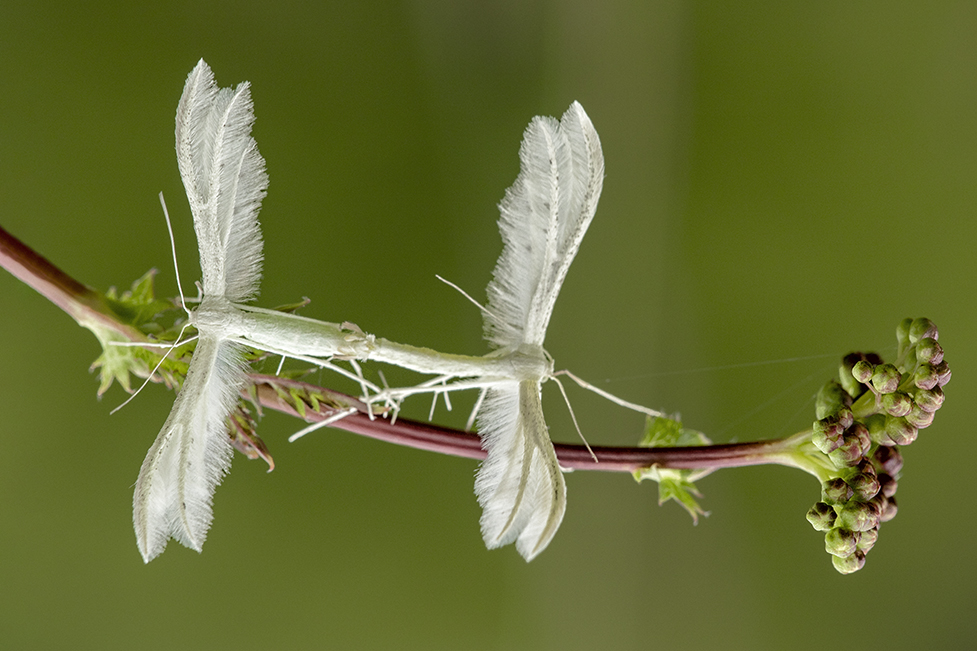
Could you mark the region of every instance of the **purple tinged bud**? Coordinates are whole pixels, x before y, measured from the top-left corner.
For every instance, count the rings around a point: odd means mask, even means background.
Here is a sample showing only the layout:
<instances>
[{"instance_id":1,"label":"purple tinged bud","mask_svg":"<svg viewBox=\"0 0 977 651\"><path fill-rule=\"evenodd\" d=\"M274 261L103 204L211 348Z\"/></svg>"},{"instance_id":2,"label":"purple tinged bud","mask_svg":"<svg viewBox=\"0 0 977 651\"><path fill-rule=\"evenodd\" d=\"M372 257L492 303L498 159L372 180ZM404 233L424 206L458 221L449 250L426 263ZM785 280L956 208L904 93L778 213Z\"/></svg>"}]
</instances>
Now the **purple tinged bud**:
<instances>
[{"instance_id":1,"label":"purple tinged bud","mask_svg":"<svg viewBox=\"0 0 977 651\"><path fill-rule=\"evenodd\" d=\"M920 389L929 390L934 388L939 384L940 376L935 367L929 364L921 364L916 370L913 377L913 382L916 387Z\"/></svg>"},{"instance_id":2,"label":"purple tinged bud","mask_svg":"<svg viewBox=\"0 0 977 651\"><path fill-rule=\"evenodd\" d=\"M945 360L943 360L933 368L939 376L938 385L941 387L949 382L951 375L951 371L949 366Z\"/></svg>"},{"instance_id":3,"label":"purple tinged bud","mask_svg":"<svg viewBox=\"0 0 977 651\"><path fill-rule=\"evenodd\" d=\"M839 410L837 414L838 421L845 430L846 430L852 426L854 422L854 415L850 408L847 406Z\"/></svg>"},{"instance_id":4,"label":"purple tinged bud","mask_svg":"<svg viewBox=\"0 0 977 651\"><path fill-rule=\"evenodd\" d=\"M866 360L859 360L854 366L851 371L851 374L854 379L860 383L866 384L871 380L874 373L874 366Z\"/></svg>"},{"instance_id":5,"label":"purple tinged bud","mask_svg":"<svg viewBox=\"0 0 977 651\"><path fill-rule=\"evenodd\" d=\"M877 541L879 531L877 527L872 529L862 532L856 549L863 554L867 554L874 546Z\"/></svg>"},{"instance_id":6,"label":"purple tinged bud","mask_svg":"<svg viewBox=\"0 0 977 651\"><path fill-rule=\"evenodd\" d=\"M849 394L854 397L861 395L866 389L853 376L853 369L856 364L865 360L865 356L861 353L854 352L845 356L839 369L839 379L841 383L841 387Z\"/></svg>"},{"instance_id":7,"label":"purple tinged bud","mask_svg":"<svg viewBox=\"0 0 977 651\"><path fill-rule=\"evenodd\" d=\"M861 437L854 435L845 434L841 445L835 450L829 453L828 456L838 468L851 467L857 465L864 455Z\"/></svg>"},{"instance_id":8,"label":"purple tinged bud","mask_svg":"<svg viewBox=\"0 0 977 651\"><path fill-rule=\"evenodd\" d=\"M916 353L918 361L923 363L938 364L943 360L944 352L941 346L935 339L929 338L923 338L917 344L917 349Z\"/></svg>"},{"instance_id":9,"label":"purple tinged bud","mask_svg":"<svg viewBox=\"0 0 977 651\"><path fill-rule=\"evenodd\" d=\"M889 416L902 417L909 413L914 403L908 394L897 392L882 395L881 402L882 407Z\"/></svg>"},{"instance_id":10,"label":"purple tinged bud","mask_svg":"<svg viewBox=\"0 0 977 651\"><path fill-rule=\"evenodd\" d=\"M852 404L852 398L842 387L837 381L828 381L819 391L816 398L815 407L816 415L818 419L823 419L838 413Z\"/></svg>"},{"instance_id":11,"label":"purple tinged bud","mask_svg":"<svg viewBox=\"0 0 977 651\"><path fill-rule=\"evenodd\" d=\"M886 417L880 414L875 414L864 419L864 423L867 428L872 441L881 445L893 445L885 431L886 425Z\"/></svg>"},{"instance_id":12,"label":"purple tinged bud","mask_svg":"<svg viewBox=\"0 0 977 651\"><path fill-rule=\"evenodd\" d=\"M843 557L848 556L855 552L859 536L857 532L839 528L834 528L827 532L825 539L825 548L828 553L837 556Z\"/></svg>"},{"instance_id":13,"label":"purple tinged bud","mask_svg":"<svg viewBox=\"0 0 977 651\"><path fill-rule=\"evenodd\" d=\"M877 477L880 487L879 493L886 498L891 498L896 494L898 486L898 481L893 477L887 473L880 473Z\"/></svg>"},{"instance_id":14,"label":"purple tinged bud","mask_svg":"<svg viewBox=\"0 0 977 651\"><path fill-rule=\"evenodd\" d=\"M863 552L857 550L849 556L844 557L836 556L832 556L832 561L835 568L839 573L846 574L851 574L863 568L865 563L865 556Z\"/></svg>"},{"instance_id":15,"label":"purple tinged bud","mask_svg":"<svg viewBox=\"0 0 977 651\"><path fill-rule=\"evenodd\" d=\"M924 429L931 425L935 417L935 413L925 411L918 406L914 406L905 419L909 424L918 429Z\"/></svg>"},{"instance_id":16,"label":"purple tinged bud","mask_svg":"<svg viewBox=\"0 0 977 651\"><path fill-rule=\"evenodd\" d=\"M887 394L895 392L900 384L901 378L901 374L897 368L891 364L884 364L876 368L871 379L873 386L878 393Z\"/></svg>"},{"instance_id":17,"label":"purple tinged bud","mask_svg":"<svg viewBox=\"0 0 977 651\"><path fill-rule=\"evenodd\" d=\"M908 422L906 418L899 418L887 417L886 422L885 431L892 444L901 446L908 445L916 440L918 433L917 427Z\"/></svg>"},{"instance_id":18,"label":"purple tinged bud","mask_svg":"<svg viewBox=\"0 0 977 651\"><path fill-rule=\"evenodd\" d=\"M926 318L917 318L911 324L909 332L909 339L910 343L915 344L922 339L927 338L938 340L939 334L937 327L932 321Z\"/></svg>"},{"instance_id":19,"label":"purple tinged bud","mask_svg":"<svg viewBox=\"0 0 977 651\"><path fill-rule=\"evenodd\" d=\"M861 423L856 423L845 432L845 438L851 438L857 440L859 447L860 457L867 455L871 448L872 442L868 429Z\"/></svg>"},{"instance_id":20,"label":"purple tinged bud","mask_svg":"<svg viewBox=\"0 0 977 651\"><path fill-rule=\"evenodd\" d=\"M837 504L846 503L853 495L853 490L844 479L837 477L822 484L822 501L831 504Z\"/></svg>"},{"instance_id":21,"label":"purple tinged bud","mask_svg":"<svg viewBox=\"0 0 977 651\"><path fill-rule=\"evenodd\" d=\"M935 413L942 405L945 399L945 394L939 385L930 390L920 389L915 393L914 401L917 406L924 411Z\"/></svg>"},{"instance_id":22,"label":"purple tinged bud","mask_svg":"<svg viewBox=\"0 0 977 651\"><path fill-rule=\"evenodd\" d=\"M823 502L818 502L809 510L806 517L816 531L830 531L834 526L837 516L833 507Z\"/></svg>"},{"instance_id":23,"label":"purple tinged bud","mask_svg":"<svg viewBox=\"0 0 977 651\"><path fill-rule=\"evenodd\" d=\"M857 468L858 472L866 474L872 477L877 477L877 471L874 464L870 459L864 459L858 464Z\"/></svg>"},{"instance_id":24,"label":"purple tinged bud","mask_svg":"<svg viewBox=\"0 0 977 651\"><path fill-rule=\"evenodd\" d=\"M873 469L872 474L864 473L858 473L849 478L847 482L853 490L853 497L859 500L866 501L871 499L877 495L881 488L880 482L877 478Z\"/></svg>"},{"instance_id":25,"label":"purple tinged bud","mask_svg":"<svg viewBox=\"0 0 977 651\"><path fill-rule=\"evenodd\" d=\"M881 522L887 522L893 519L897 515L898 507L894 496L889 498L884 498L885 500L882 505L882 509L880 519Z\"/></svg>"},{"instance_id":26,"label":"purple tinged bud","mask_svg":"<svg viewBox=\"0 0 977 651\"><path fill-rule=\"evenodd\" d=\"M897 478L903 466L903 459L900 451L894 447L879 447L875 452L873 459L877 468L883 471L892 477Z\"/></svg>"},{"instance_id":27,"label":"purple tinged bud","mask_svg":"<svg viewBox=\"0 0 977 651\"><path fill-rule=\"evenodd\" d=\"M881 510L878 505L870 502L860 502L852 500L845 504L843 508L838 512L837 517L836 526L842 529L846 529L855 532L859 532L866 531L878 526L880 520Z\"/></svg>"},{"instance_id":28,"label":"purple tinged bud","mask_svg":"<svg viewBox=\"0 0 977 651\"><path fill-rule=\"evenodd\" d=\"M814 422L812 430L812 441L816 447L824 453L827 454L836 449L841 445L844 428L836 416L831 416Z\"/></svg>"}]
</instances>

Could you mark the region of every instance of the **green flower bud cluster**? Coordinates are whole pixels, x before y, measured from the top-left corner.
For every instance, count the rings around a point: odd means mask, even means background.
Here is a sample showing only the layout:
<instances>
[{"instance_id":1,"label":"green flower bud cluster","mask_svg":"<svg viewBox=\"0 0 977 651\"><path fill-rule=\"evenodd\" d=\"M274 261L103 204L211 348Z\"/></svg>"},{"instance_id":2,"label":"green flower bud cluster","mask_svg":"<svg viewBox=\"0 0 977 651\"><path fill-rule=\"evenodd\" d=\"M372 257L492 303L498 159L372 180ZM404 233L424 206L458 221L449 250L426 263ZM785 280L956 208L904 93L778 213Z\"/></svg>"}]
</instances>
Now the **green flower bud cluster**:
<instances>
[{"instance_id":1,"label":"green flower bud cluster","mask_svg":"<svg viewBox=\"0 0 977 651\"><path fill-rule=\"evenodd\" d=\"M877 354L852 353L842 360L838 380L830 382L818 393L811 441L823 456L821 464L827 477L822 483L822 499L807 512L807 519L817 531L825 532L825 547L838 571L846 575L863 568L866 555L877 541L880 524L895 517L897 510L895 495L903 462L900 448L915 441L920 430L929 426L944 400L943 386L950 380L950 369L943 357L936 326L927 319L905 319L897 329L898 352L896 364L885 363Z\"/></svg>"}]
</instances>

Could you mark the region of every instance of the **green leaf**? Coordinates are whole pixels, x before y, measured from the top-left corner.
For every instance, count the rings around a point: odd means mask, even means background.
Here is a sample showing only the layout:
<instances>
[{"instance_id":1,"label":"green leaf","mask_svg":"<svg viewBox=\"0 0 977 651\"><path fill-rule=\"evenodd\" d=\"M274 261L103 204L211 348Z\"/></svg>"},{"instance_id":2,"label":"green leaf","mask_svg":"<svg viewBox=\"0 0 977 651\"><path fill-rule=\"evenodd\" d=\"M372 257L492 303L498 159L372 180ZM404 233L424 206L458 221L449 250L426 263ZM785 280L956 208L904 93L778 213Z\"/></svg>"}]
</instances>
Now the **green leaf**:
<instances>
[{"instance_id":1,"label":"green leaf","mask_svg":"<svg viewBox=\"0 0 977 651\"><path fill-rule=\"evenodd\" d=\"M694 470L668 469L654 465L634 472L635 479L640 482L648 478L659 483L659 506L670 500L676 501L689 513L696 525L699 515L708 515L694 498L702 498L701 494L691 480ZM712 442L700 432L683 428L680 420L664 417L648 417L645 433L639 445L643 447L681 447L708 445Z\"/></svg>"},{"instance_id":2,"label":"green leaf","mask_svg":"<svg viewBox=\"0 0 977 651\"><path fill-rule=\"evenodd\" d=\"M156 298L154 279L157 272L154 268L133 283L130 289L119 294L116 288L111 288L106 292L105 296L112 309L119 316L121 321L149 333L160 329L156 322L157 317L164 312L178 309L172 302ZM182 310L178 311L183 314Z\"/></svg>"}]
</instances>

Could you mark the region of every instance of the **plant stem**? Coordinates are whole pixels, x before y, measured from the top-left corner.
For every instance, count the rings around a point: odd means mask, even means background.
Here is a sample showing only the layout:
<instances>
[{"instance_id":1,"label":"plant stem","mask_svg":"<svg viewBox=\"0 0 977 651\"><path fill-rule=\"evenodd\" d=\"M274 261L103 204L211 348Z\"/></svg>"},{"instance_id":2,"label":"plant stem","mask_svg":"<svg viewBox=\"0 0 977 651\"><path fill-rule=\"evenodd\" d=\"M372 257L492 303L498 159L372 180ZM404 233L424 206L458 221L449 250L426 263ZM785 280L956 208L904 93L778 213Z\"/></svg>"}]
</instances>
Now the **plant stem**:
<instances>
[{"instance_id":1,"label":"plant stem","mask_svg":"<svg viewBox=\"0 0 977 651\"><path fill-rule=\"evenodd\" d=\"M789 458L788 452L793 444L791 438L731 444L666 448L591 446L596 460L585 445L553 443L561 466L568 469L616 472L631 472L654 465L664 468L687 469L712 469L767 464L776 464L800 467ZM364 405L354 398L329 391L334 400L341 397L347 405L361 410L332 423L332 427L395 444L464 458L484 459L486 455L476 434L400 418L394 423L383 417L370 417ZM264 407L297 417L303 418L291 403L272 387L288 388L305 393L321 393L324 389L303 382L272 376L252 374L258 402ZM304 420L311 423L322 421L335 415L342 409L323 406L319 410L305 409Z\"/></svg>"},{"instance_id":2,"label":"plant stem","mask_svg":"<svg viewBox=\"0 0 977 651\"><path fill-rule=\"evenodd\" d=\"M0 226L0 265L12 274L63 310L79 324L97 333L97 329L113 330L132 341L145 341L146 337L136 329L121 322L100 293L78 282Z\"/></svg>"},{"instance_id":3,"label":"plant stem","mask_svg":"<svg viewBox=\"0 0 977 651\"><path fill-rule=\"evenodd\" d=\"M251 374L255 392L248 396L264 407L302 418L309 422L319 422L336 414L340 409L323 405L318 409L305 408L303 416L275 387L286 387L300 393L330 395L334 401L360 410L333 423L332 427L395 444L467 458L484 459L486 454L476 434L403 419L394 422L380 417L371 417L365 404L350 396L298 381L267 375ZM687 469L710 469L767 464L777 464L803 468L791 453L796 437L744 443L667 448L590 446L553 443L560 466L567 469L618 472L631 472L654 465L664 468ZM101 294L73 279L0 226L0 265L62 309L81 325L94 331L111 330L132 341L146 341L145 335L119 319ZM411 354L427 350L399 346ZM396 345L383 341L392 351Z\"/></svg>"}]
</instances>

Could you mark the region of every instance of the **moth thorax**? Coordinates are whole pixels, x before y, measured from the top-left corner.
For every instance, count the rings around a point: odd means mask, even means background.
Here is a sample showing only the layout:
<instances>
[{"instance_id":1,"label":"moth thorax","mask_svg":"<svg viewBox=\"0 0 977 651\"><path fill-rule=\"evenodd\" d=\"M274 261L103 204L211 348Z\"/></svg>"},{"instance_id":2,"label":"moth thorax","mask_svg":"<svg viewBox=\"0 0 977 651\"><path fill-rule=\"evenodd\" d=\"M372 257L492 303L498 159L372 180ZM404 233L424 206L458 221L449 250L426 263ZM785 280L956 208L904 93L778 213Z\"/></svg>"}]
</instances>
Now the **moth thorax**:
<instances>
[{"instance_id":1,"label":"moth thorax","mask_svg":"<svg viewBox=\"0 0 977 651\"><path fill-rule=\"evenodd\" d=\"M220 329L228 322L229 316L233 316L235 309L226 299L220 298L216 298L204 297L197 309L191 312L190 319L190 323L200 329Z\"/></svg>"},{"instance_id":2,"label":"moth thorax","mask_svg":"<svg viewBox=\"0 0 977 651\"><path fill-rule=\"evenodd\" d=\"M513 366L515 378L521 380L539 380L552 374L554 367L553 361L541 346L533 344L522 344L512 352L509 357Z\"/></svg>"}]
</instances>

